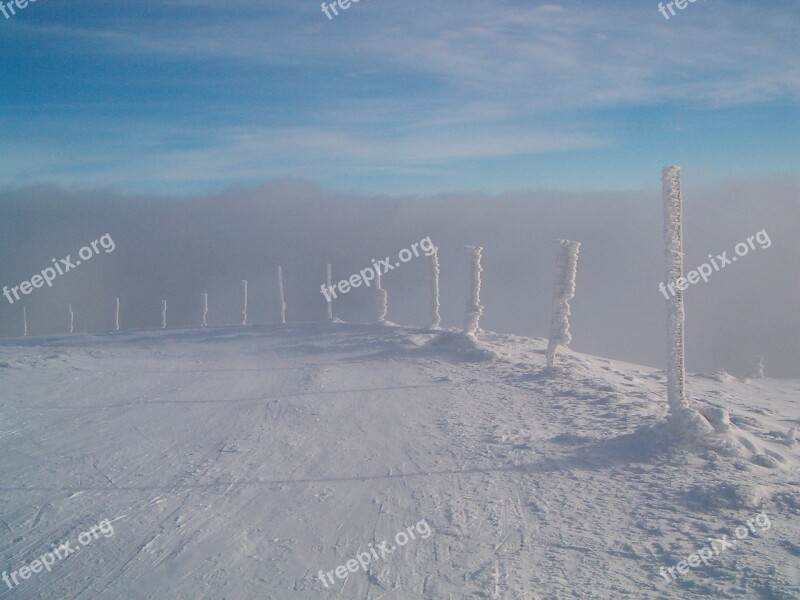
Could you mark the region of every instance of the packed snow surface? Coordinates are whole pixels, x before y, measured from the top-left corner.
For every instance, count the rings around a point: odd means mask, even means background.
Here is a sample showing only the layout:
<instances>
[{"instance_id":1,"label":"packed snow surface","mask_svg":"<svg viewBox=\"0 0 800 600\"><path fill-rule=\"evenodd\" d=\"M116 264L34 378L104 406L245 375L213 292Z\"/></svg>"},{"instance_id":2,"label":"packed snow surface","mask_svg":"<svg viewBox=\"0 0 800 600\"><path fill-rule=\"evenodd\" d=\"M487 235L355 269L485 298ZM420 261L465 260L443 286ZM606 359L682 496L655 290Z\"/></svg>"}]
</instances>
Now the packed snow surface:
<instances>
[{"instance_id":1,"label":"packed snow surface","mask_svg":"<svg viewBox=\"0 0 800 600\"><path fill-rule=\"evenodd\" d=\"M0 568L10 575L68 540L77 551L10 587L0 580L0 599L352 599L727 598L800 599L800 453L795 437L800 418L799 381L689 375L688 397L714 428L746 450L735 455L670 447L662 425L667 413L665 378L661 371L563 350L556 369L545 369L546 340L481 332L476 340L456 331L431 331L390 326L331 323L130 332L17 339L0 341ZM742 526L762 513L771 522L668 584L660 572ZM386 539L394 550L341 579L335 570ZM106 518L114 531L81 546L76 539ZM425 521L431 532L397 545L397 535ZM318 574L334 573L324 585Z\"/></svg>"}]
</instances>

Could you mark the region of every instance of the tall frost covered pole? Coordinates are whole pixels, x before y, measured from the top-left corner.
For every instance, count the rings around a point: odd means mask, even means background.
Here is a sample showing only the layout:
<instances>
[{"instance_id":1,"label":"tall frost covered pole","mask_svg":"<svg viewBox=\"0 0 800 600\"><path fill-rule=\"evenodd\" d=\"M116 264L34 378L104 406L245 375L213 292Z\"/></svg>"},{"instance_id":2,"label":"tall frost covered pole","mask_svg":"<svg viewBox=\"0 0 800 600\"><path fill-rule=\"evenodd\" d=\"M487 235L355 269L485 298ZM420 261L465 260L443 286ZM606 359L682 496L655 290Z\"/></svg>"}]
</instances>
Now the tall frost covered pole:
<instances>
[{"instance_id":1,"label":"tall frost covered pole","mask_svg":"<svg viewBox=\"0 0 800 600\"><path fill-rule=\"evenodd\" d=\"M28 332L27 317L26 307L23 306L23 337L27 337Z\"/></svg>"},{"instance_id":2,"label":"tall frost covered pole","mask_svg":"<svg viewBox=\"0 0 800 600\"><path fill-rule=\"evenodd\" d=\"M690 405L685 388L684 322L685 318L682 290L675 284L676 294L668 302L668 350L667 391L669 411L668 431L672 442L688 442L702 438L710 442L709 434L715 433L711 423ZM683 278L682 215L682 196L680 184L680 166L665 166L662 171L662 193L664 206L665 224L664 232L665 249L666 282L676 283Z\"/></svg>"},{"instance_id":3,"label":"tall frost covered pole","mask_svg":"<svg viewBox=\"0 0 800 600\"><path fill-rule=\"evenodd\" d=\"M281 321L282 325L286 323L286 305L284 295L284 287L283 280L282 267L278 265L278 274L279 296L280 306L279 304Z\"/></svg>"},{"instance_id":4,"label":"tall frost covered pole","mask_svg":"<svg viewBox=\"0 0 800 600\"><path fill-rule=\"evenodd\" d=\"M466 334L475 337L479 328L479 321L483 311L483 307L480 302L481 276L482 269L481 264L482 254L483 248L479 246L467 246L469 260L468 291L468 302L467 311L464 328Z\"/></svg>"},{"instance_id":5,"label":"tall frost covered pole","mask_svg":"<svg viewBox=\"0 0 800 600\"><path fill-rule=\"evenodd\" d=\"M376 288L377 310L376 318L378 323L385 323L388 310L388 294L386 290L382 288L381 281L381 265L377 264L375 268L376 274Z\"/></svg>"},{"instance_id":6,"label":"tall frost covered pole","mask_svg":"<svg viewBox=\"0 0 800 600\"><path fill-rule=\"evenodd\" d=\"M119 297L116 297L115 323L115 330L118 331L120 330L119 320L120 308L120 302Z\"/></svg>"},{"instance_id":7,"label":"tall frost covered pole","mask_svg":"<svg viewBox=\"0 0 800 600\"><path fill-rule=\"evenodd\" d=\"M439 282L440 274L440 268L438 254L438 247L434 247L430 259L429 275L431 308L432 316L429 328L435 330L440 328L441 319L440 314Z\"/></svg>"},{"instance_id":8,"label":"tall frost covered pole","mask_svg":"<svg viewBox=\"0 0 800 600\"><path fill-rule=\"evenodd\" d=\"M203 293L204 306L203 311L202 323L202 327L207 327L208 301L208 295L207 293Z\"/></svg>"},{"instance_id":9,"label":"tall frost covered pole","mask_svg":"<svg viewBox=\"0 0 800 600\"><path fill-rule=\"evenodd\" d=\"M332 281L332 274L331 263L327 263L327 290L333 290ZM333 321L332 300L330 296L326 298L327 302L327 318L328 322Z\"/></svg>"},{"instance_id":10,"label":"tall frost covered pole","mask_svg":"<svg viewBox=\"0 0 800 600\"><path fill-rule=\"evenodd\" d=\"M248 298L247 287L248 283L247 280L242 280L243 298L242 321L242 325L247 325L247 306Z\"/></svg>"},{"instance_id":11,"label":"tall frost covered pole","mask_svg":"<svg viewBox=\"0 0 800 600\"><path fill-rule=\"evenodd\" d=\"M71 302L68 304L69 320L69 333L72 334L74 333L74 315Z\"/></svg>"},{"instance_id":12,"label":"tall frost covered pole","mask_svg":"<svg viewBox=\"0 0 800 600\"><path fill-rule=\"evenodd\" d=\"M675 286L676 293L668 300L668 349L667 392L670 417L674 419L689 408L685 390L684 322L685 315L682 291L679 287ZM662 195L664 206L664 229L666 282L674 283L683 277L682 216L682 196L680 184L680 166L665 166L662 170Z\"/></svg>"},{"instance_id":13,"label":"tall frost covered pole","mask_svg":"<svg viewBox=\"0 0 800 600\"><path fill-rule=\"evenodd\" d=\"M568 346L571 341L571 335L569 329L570 301L575 295L576 285L577 263L580 246L580 242L565 240L559 240L559 246L556 264L556 279L553 300L553 314L551 322L549 341L546 356L548 368L553 368L558 345Z\"/></svg>"},{"instance_id":14,"label":"tall frost covered pole","mask_svg":"<svg viewBox=\"0 0 800 600\"><path fill-rule=\"evenodd\" d=\"M164 298L164 300L162 300L162 329L166 329L166 320L167 306L167 302Z\"/></svg>"}]
</instances>

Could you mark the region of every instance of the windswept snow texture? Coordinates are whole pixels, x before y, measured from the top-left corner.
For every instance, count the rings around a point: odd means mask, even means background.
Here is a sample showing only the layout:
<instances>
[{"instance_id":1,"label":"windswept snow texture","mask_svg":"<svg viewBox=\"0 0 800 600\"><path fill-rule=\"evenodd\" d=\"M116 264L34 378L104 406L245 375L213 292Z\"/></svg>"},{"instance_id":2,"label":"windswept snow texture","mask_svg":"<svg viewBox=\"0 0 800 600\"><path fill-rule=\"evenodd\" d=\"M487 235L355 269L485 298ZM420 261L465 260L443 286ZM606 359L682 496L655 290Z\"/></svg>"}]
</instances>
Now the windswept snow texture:
<instances>
[{"instance_id":1,"label":"windswept snow texture","mask_svg":"<svg viewBox=\"0 0 800 600\"><path fill-rule=\"evenodd\" d=\"M557 372L545 370L546 340L481 332L476 340L460 332L332 323L146 331L17 339L0 341L0 540L0 570L12 572L105 519L112 521L115 535L98 539L10 590L0 580L0 599L377 599L728 598L797 599L800 595L800 496L796 429L800 421L800 381L689 376L686 388L703 414L720 416L716 426L759 445L774 463L714 455L672 454L662 450L662 427L667 409L664 372L562 350ZM386 557L326 588L318 577L375 546L425 519L433 531L429 538L412 540ZM658 574L708 544L708 538L728 536L763 510L772 523L669 584Z\"/></svg>"}]
</instances>

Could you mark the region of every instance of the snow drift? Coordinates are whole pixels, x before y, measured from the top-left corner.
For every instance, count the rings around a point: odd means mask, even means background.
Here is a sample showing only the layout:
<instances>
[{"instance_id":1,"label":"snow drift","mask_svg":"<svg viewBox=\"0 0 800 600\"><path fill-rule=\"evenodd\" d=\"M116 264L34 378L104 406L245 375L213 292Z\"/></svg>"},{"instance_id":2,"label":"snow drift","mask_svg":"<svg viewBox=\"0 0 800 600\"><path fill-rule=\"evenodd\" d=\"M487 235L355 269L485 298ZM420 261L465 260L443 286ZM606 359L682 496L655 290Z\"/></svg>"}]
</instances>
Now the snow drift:
<instances>
[{"instance_id":1,"label":"snow drift","mask_svg":"<svg viewBox=\"0 0 800 600\"><path fill-rule=\"evenodd\" d=\"M728 457L710 449L687 455L654 434L668 413L663 371L562 350L558 376L544 376L548 340L483 332L472 341L460 332L362 324L289 324L159 330L21 338L0 341L1 569L10 572L107 518L116 531L10 590L0 583L1 598L233 598L307 599L314 598L605 598L768 597L786 600L800 596L797 573L800 497L797 485L800 381L686 376L694 405L720 430L756 451ZM773 526L668 585L658 573L757 514L764 510ZM424 519L433 531L325 589L317 572L333 568Z\"/></svg>"}]
</instances>

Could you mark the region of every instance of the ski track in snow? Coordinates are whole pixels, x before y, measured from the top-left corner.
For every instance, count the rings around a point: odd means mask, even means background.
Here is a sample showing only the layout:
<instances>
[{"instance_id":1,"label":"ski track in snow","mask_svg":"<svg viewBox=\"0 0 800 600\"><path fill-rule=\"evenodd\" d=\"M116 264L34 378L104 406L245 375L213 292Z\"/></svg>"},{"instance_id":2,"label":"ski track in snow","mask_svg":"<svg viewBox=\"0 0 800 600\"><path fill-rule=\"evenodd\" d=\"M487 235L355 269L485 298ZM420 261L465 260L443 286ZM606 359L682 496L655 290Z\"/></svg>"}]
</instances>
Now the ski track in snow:
<instances>
[{"instance_id":1,"label":"ski track in snow","mask_svg":"<svg viewBox=\"0 0 800 600\"><path fill-rule=\"evenodd\" d=\"M0 598L283 599L296 598L408 599L691 598L800 599L800 450L785 440L786 431L800 424L800 381L694 375L686 385L698 409L718 407L729 411L734 433L779 465L769 469L748 458L671 451L658 432L667 410L664 372L562 349L553 370L545 370L546 340L480 331L476 342L459 333L388 326L332 323L130 332L4 340L0 343L0 449L3 457L0 496L2 570L12 572L106 518L114 522L114 536L100 538L11 590L0 582ZM668 585L658 573L753 517L763 509L773 524ZM317 575L344 563L424 519L433 531L325 589Z\"/></svg>"}]
</instances>

